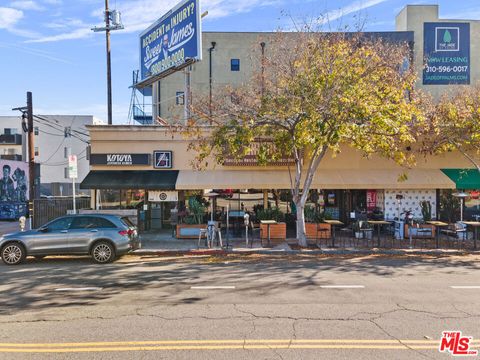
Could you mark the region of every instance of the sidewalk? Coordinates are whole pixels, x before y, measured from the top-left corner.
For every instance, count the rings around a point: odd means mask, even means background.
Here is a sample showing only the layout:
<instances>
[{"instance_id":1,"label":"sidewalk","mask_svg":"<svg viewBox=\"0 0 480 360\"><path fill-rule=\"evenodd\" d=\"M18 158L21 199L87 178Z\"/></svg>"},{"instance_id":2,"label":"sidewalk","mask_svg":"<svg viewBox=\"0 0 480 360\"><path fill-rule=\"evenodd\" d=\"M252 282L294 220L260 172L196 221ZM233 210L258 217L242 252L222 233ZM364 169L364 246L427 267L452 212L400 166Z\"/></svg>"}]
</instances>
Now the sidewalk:
<instances>
[{"instance_id":1,"label":"sidewalk","mask_svg":"<svg viewBox=\"0 0 480 360\"><path fill-rule=\"evenodd\" d=\"M183 255L197 255L250 254L287 255L368 255L376 254L393 255L454 255L471 253L480 255L480 251L470 251L463 249L447 249L443 248L435 249L426 249L416 248L412 249L396 248L354 248L356 247L334 248L322 247L321 249L313 247L296 250L291 247L297 248L295 239L287 239L287 241L275 246L267 248L262 247L259 240L255 239L252 247L247 247L244 238L239 238L229 239L229 245L227 249L226 244L226 239L223 239L224 247L206 248L203 238L199 249L198 247L198 240L190 239L176 239L169 233L148 233L140 235L142 248L134 251L133 254L138 255L156 255L160 256Z\"/></svg>"}]
</instances>

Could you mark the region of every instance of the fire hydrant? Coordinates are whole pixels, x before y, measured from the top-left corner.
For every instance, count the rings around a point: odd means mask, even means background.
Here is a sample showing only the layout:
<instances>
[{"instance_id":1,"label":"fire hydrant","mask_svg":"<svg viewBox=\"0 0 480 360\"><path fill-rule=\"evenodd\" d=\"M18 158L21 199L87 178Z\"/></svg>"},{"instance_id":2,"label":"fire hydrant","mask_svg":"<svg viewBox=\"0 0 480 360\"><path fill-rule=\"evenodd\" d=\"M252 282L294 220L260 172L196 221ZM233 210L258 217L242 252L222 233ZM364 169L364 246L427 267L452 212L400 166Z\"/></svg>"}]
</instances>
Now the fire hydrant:
<instances>
[{"instance_id":1,"label":"fire hydrant","mask_svg":"<svg viewBox=\"0 0 480 360\"><path fill-rule=\"evenodd\" d=\"M26 219L26 217L25 216L21 216L18 221L19 221L20 232L21 231L25 231Z\"/></svg>"}]
</instances>

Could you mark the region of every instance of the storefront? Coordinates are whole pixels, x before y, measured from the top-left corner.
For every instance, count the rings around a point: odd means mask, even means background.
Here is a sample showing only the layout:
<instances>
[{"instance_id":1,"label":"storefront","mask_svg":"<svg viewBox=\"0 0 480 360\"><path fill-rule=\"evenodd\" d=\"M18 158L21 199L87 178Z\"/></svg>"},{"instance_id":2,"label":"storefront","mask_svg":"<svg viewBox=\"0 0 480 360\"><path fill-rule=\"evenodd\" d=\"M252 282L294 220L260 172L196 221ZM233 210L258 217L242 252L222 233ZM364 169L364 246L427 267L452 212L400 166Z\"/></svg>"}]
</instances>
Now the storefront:
<instances>
[{"instance_id":1,"label":"storefront","mask_svg":"<svg viewBox=\"0 0 480 360\"><path fill-rule=\"evenodd\" d=\"M191 141L160 126L90 126L91 140L90 172L80 186L92 191L92 208L99 210L137 209L141 229L170 231L172 226L180 222L186 223L205 222L211 217L212 205L215 219L226 221L225 217L228 210L230 224L241 222L244 210L256 215L262 209L278 209L287 224L294 224L295 206L291 203L289 165L280 163L266 167L250 162L215 164L212 160L204 170L193 170L195 155L189 148ZM307 205L320 211L327 217L348 223L355 216L376 216L391 220L398 218L405 209L412 210L416 218L422 218L420 202L425 201L430 203L433 219L439 214L440 192L451 191L459 186L446 169L452 162L468 169L469 165L460 154L452 153L420 160L414 169L403 169L390 161L379 157L365 158L351 148L345 147L335 158L326 156L315 176ZM204 214L201 219L195 215L194 207L200 207Z\"/></svg>"}]
</instances>

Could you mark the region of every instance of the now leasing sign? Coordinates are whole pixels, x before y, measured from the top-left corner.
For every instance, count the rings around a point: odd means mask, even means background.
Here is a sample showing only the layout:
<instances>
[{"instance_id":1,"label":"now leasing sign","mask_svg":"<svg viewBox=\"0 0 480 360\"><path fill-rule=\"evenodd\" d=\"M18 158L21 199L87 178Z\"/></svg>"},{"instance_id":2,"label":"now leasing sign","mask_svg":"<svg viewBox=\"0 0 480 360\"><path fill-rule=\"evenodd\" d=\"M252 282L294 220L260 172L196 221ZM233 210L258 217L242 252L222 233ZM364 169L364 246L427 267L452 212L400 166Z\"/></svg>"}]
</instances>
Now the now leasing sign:
<instances>
[{"instance_id":1,"label":"now leasing sign","mask_svg":"<svg viewBox=\"0 0 480 360\"><path fill-rule=\"evenodd\" d=\"M90 154L90 165L120 165L124 166L135 165L150 165L151 161L150 154L121 154L115 153L111 154Z\"/></svg>"},{"instance_id":2,"label":"now leasing sign","mask_svg":"<svg viewBox=\"0 0 480 360\"><path fill-rule=\"evenodd\" d=\"M444 22L442 23L424 23L424 59L425 63L423 73L423 85L429 85L470 84L470 27L469 23L458 23Z\"/></svg>"}]
</instances>

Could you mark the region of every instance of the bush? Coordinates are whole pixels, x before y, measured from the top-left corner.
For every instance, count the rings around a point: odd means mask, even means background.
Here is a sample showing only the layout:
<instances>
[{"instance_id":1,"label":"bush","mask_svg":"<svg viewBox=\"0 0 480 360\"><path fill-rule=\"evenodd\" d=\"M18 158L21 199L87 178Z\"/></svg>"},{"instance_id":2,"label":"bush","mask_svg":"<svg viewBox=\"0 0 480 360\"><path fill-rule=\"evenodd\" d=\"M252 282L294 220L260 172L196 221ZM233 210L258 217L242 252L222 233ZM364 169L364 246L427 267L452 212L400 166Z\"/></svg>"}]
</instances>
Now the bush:
<instances>
[{"instance_id":1,"label":"bush","mask_svg":"<svg viewBox=\"0 0 480 360\"><path fill-rule=\"evenodd\" d=\"M264 209L258 210L256 216L257 220L274 220L278 222L284 222L285 220L285 215L277 208L266 208L268 209Z\"/></svg>"}]
</instances>

